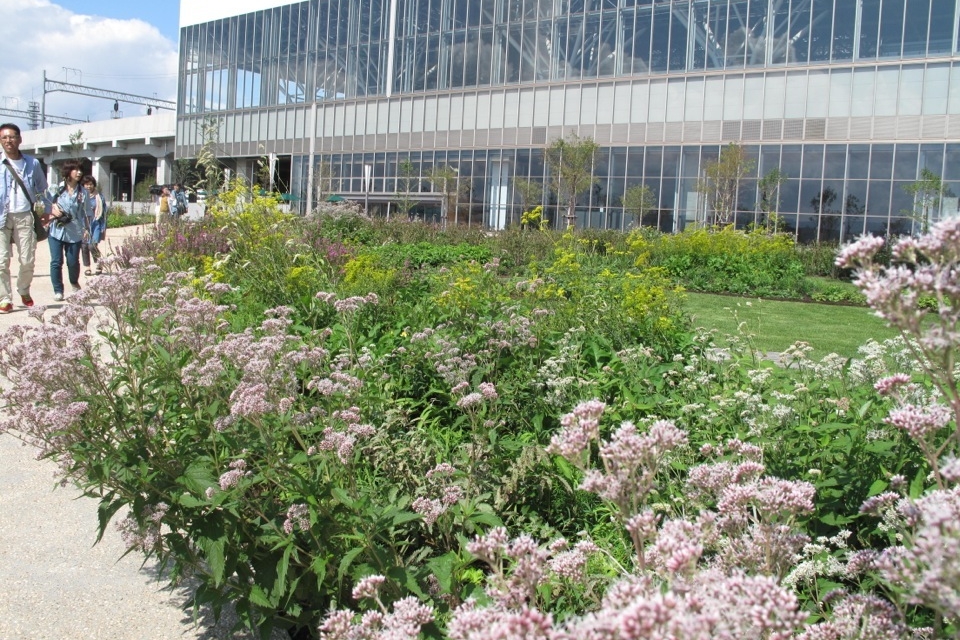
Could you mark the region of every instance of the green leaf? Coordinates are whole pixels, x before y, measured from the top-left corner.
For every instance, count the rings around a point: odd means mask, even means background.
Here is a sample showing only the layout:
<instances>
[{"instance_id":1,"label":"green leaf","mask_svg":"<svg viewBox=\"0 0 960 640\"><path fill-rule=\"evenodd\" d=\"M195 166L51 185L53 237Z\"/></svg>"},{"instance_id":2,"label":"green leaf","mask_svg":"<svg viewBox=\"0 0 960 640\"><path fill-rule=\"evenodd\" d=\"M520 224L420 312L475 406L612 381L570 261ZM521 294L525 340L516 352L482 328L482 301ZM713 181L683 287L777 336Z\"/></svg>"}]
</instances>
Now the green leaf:
<instances>
[{"instance_id":1,"label":"green leaf","mask_svg":"<svg viewBox=\"0 0 960 640\"><path fill-rule=\"evenodd\" d=\"M909 489L909 496L912 498L919 498L923 492L925 482L926 474L923 468L920 468L915 477L911 482Z\"/></svg>"},{"instance_id":2,"label":"green leaf","mask_svg":"<svg viewBox=\"0 0 960 640\"><path fill-rule=\"evenodd\" d=\"M886 490L889 485L886 481L880 480L875 480L871 485L868 490L868 498L879 494Z\"/></svg>"},{"instance_id":3,"label":"green leaf","mask_svg":"<svg viewBox=\"0 0 960 640\"><path fill-rule=\"evenodd\" d=\"M441 556L433 558L427 562L427 566L436 578L443 593L452 593L452 588L453 574L455 566L459 564L459 557L451 551Z\"/></svg>"},{"instance_id":4,"label":"green leaf","mask_svg":"<svg viewBox=\"0 0 960 640\"><path fill-rule=\"evenodd\" d=\"M414 512L408 512L404 511L398 513L394 515L392 519L392 523L394 526L418 519L422 516Z\"/></svg>"},{"instance_id":5,"label":"green leaf","mask_svg":"<svg viewBox=\"0 0 960 640\"><path fill-rule=\"evenodd\" d=\"M183 506L189 508L194 508L206 506L208 503L205 501L201 501L189 493L182 493L176 501Z\"/></svg>"},{"instance_id":6,"label":"green leaf","mask_svg":"<svg viewBox=\"0 0 960 640\"><path fill-rule=\"evenodd\" d=\"M98 506L98 533L95 544L100 542L105 532L106 528L113 516L125 503L124 499L120 498L113 499L116 494L115 492L111 492L101 500Z\"/></svg>"},{"instance_id":7,"label":"green leaf","mask_svg":"<svg viewBox=\"0 0 960 640\"><path fill-rule=\"evenodd\" d=\"M331 489L331 496L345 506L352 509L355 508L355 502L342 487L335 487Z\"/></svg>"},{"instance_id":8,"label":"green leaf","mask_svg":"<svg viewBox=\"0 0 960 640\"><path fill-rule=\"evenodd\" d=\"M191 493L198 494L202 494L209 488L216 485L217 481L213 474L209 459L202 459L189 465L182 475L177 480L178 484L188 489Z\"/></svg>"},{"instance_id":9,"label":"green leaf","mask_svg":"<svg viewBox=\"0 0 960 640\"><path fill-rule=\"evenodd\" d=\"M204 552L206 561L214 580L216 586L222 585L224 576L225 564L225 538L212 539L201 536L198 540L198 544Z\"/></svg>"},{"instance_id":10,"label":"green leaf","mask_svg":"<svg viewBox=\"0 0 960 640\"><path fill-rule=\"evenodd\" d=\"M259 585L253 585L249 592L249 599L252 604L263 608L272 609L274 605L263 590Z\"/></svg>"},{"instance_id":11,"label":"green leaf","mask_svg":"<svg viewBox=\"0 0 960 640\"><path fill-rule=\"evenodd\" d=\"M349 570L350 566L357 556L364 551L364 547L356 547L347 552L343 557L340 562L337 575L338 581L342 581Z\"/></svg>"}]
</instances>

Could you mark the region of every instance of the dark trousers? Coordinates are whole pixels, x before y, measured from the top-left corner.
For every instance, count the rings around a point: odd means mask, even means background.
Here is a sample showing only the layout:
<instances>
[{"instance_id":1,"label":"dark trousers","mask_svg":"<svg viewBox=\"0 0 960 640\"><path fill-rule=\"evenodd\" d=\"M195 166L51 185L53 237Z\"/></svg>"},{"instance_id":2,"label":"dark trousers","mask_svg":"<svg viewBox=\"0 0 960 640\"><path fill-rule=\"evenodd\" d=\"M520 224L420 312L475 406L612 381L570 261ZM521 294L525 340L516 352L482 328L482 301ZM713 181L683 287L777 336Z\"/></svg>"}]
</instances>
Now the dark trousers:
<instances>
[{"instance_id":1,"label":"dark trousers","mask_svg":"<svg viewBox=\"0 0 960 640\"><path fill-rule=\"evenodd\" d=\"M79 287L81 242L64 242L49 235L48 242L51 255L50 272L54 293L64 294L64 286L62 274L62 267L65 259L66 263L69 281L74 286Z\"/></svg>"},{"instance_id":2,"label":"dark trousers","mask_svg":"<svg viewBox=\"0 0 960 640\"><path fill-rule=\"evenodd\" d=\"M81 256L83 267L91 267L91 258L94 263L99 263L101 256L101 252L96 244L83 243L81 249Z\"/></svg>"}]
</instances>

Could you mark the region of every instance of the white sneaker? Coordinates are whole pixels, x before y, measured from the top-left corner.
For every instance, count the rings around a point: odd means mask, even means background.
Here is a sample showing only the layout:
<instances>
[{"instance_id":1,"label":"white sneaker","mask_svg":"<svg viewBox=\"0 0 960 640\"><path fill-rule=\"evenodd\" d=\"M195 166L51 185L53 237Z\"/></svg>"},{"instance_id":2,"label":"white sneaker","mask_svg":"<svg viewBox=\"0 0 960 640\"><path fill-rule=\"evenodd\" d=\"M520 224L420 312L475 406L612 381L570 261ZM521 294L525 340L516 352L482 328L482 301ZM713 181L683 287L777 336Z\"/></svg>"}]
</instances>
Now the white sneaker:
<instances>
[{"instance_id":1,"label":"white sneaker","mask_svg":"<svg viewBox=\"0 0 960 640\"><path fill-rule=\"evenodd\" d=\"M55 301L59 302L64 300L64 296L63 293L55 293L53 297L54 301Z\"/></svg>"},{"instance_id":2,"label":"white sneaker","mask_svg":"<svg viewBox=\"0 0 960 640\"><path fill-rule=\"evenodd\" d=\"M81 291L81 286L79 285L70 284L73 292L77 292Z\"/></svg>"}]
</instances>

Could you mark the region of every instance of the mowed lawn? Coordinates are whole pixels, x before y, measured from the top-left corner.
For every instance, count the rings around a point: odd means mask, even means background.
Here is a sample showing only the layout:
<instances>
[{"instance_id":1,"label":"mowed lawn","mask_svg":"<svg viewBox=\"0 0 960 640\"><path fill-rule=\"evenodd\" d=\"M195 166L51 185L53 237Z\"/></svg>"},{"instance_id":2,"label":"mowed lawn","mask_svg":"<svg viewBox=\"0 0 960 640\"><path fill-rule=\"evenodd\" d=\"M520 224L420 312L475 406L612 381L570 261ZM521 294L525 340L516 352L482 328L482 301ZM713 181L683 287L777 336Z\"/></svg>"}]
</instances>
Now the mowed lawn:
<instances>
[{"instance_id":1,"label":"mowed lawn","mask_svg":"<svg viewBox=\"0 0 960 640\"><path fill-rule=\"evenodd\" d=\"M878 342L898 335L896 331L890 328L868 308L812 303L765 300L753 298L694 293L686 293L685 308L692 318L694 326L718 330L718 339L723 344L725 336L738 334L749 339L756 349L766 352L781 352L796 341L806 341L815 349L810 355L815 361L832 352L847 357L857 356L857 348L872 338Z\"/></svg>"}]
</instances>

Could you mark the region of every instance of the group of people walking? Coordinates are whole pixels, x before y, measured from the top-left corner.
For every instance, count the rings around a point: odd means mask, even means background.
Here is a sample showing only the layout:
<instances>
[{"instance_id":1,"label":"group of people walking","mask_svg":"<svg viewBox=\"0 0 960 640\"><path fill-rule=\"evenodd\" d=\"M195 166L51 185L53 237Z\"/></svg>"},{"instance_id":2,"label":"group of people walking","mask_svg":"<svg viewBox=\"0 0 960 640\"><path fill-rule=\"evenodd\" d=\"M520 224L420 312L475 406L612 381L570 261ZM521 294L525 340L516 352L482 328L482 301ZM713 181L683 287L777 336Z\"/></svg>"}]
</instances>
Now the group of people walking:
<instances>
[{"instance_id":1,"label":"group of people walking","mask_svg":"<svg viewBox=\"0 0 960 640\"><path fill-rule=\"evenodd\" d=\"M23 307L32 307L34 303L29 290L33 279L37 237L34 214L35 205L42 204L41 223L46 227L51 257L50 274L55 302L64 300L63 265L67 266L67 278L73 291L80 291L80 261L87 267L86 275L101 274L99 243L106 234L107 203L97 188L97 182L91 175L84 176L79 161L67 161L61 166L62 183L53 188L49 186L38 159L20 152L21 132L17 124L0 124L0 143L3 153L0 181L0 313L9 313L13 310L10 265L12 247L16 246L20 262L16 286Z\"/></svg>"}]
</instances>

